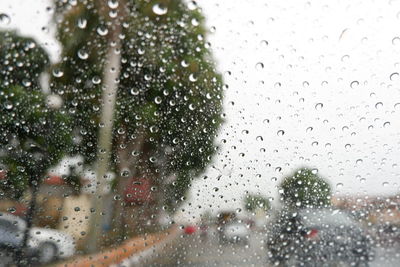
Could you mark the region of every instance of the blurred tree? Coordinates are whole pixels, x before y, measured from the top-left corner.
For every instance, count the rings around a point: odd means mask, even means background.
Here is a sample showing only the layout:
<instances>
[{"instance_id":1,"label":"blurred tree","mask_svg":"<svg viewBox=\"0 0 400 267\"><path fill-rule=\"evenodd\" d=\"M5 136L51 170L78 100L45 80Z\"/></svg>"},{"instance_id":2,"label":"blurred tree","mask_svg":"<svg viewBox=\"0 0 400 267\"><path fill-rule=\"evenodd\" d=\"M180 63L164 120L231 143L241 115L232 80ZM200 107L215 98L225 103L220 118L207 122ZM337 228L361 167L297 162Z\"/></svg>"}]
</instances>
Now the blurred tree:
<instances>
[{"instance_id":1,"label":"blurred tree","mask_svg":"<svg viewBox=\"0 0 400 267\"><path fill-rule=\"evenodd\" d=\"M39 184L44 177L49 167L58 162L64 154L68 152L71 141L70 129L68 117L62 112L53 110L49 107L45 97L40 88L39 76L43 72L49 61L47 54L30 38L19 37L15 32L0 32L0 57L3 64L0 68L0 131L1 135L0 142L0 161L6 173L2 180L0 185L9 197L18 199L29 187L31 192L31 198L27 214L27 227L24 234L22 248L19 252L20 256L27 243L28 233L31 227Z\"/></svg>"},{"instance_id":2,"label":"blurred tree","mask_svg":"<svg viewBox=\"0 0 400 267\"><path fill-rule=\"evenodd\" d=\"M247 210L251 212L254 212L258 210L266 211L270 210L271 206L269 200L266 198L262 196L259 195L247 194L244 200L245 204L246 211Z\"/></svg>"},{"instance_id":3,"label":"blurred tree","mask_svg":"<svg viewBox=\"0 0 400 267\"><path fill-rule=\"evenodd\" d=\"M280 195L286 208L293 209L320 207L325 207L331 205L331 188L328 182L319 176L317 169L312 169L305 167L296 169L291 175L284 178L280 186Z\"/></svg>"},{"instance_id":4,"label":"blurred tree","mask_svg":"<svg viewBox=\"0 0 400 267\"><path fill-rule=\"evenodd\" d=\"M109 168L114 169L120 176L115 185L121 200L129 177L143 177L151 179L153 198L158 206L165 205L173 208L182 201L192 179L206 167L215 151L214 139L222 120L222 78L216 71L209 49L210 45L206 40L206 31L204 25L204 19L194 2L187 3L181 0L139 1L128 0L122 1L108 1L86 0L69 3L57 1L57 9L55 20L58 24L58 38L62 45L62 61L53 67L52 91L62 96L66 108L74 118L74 131L79 142L75 148L75 152L84 155L86 163L94 163L96 159L101 108L103 104L101 95L104 84L109 47L116 47L115 51L120 55L120 70L112 69L108 72L118 71L120 74L115 81L118 85L112 145L112 164Z\"/></svg>"},{"instance_id":5,"label":"blurred tree","mask_svg":"<svg viewBox=\"0 0 400 267\"><path fill-rule=\"evenodd\" d=\"M68 116L58 111L53 110L49 107L45 96L39 86L39 76L49 62L48 56L42 48L38 47L33 39L18 36L15 32L0 32L0 60L5 63L1 66L0 77L0 130L1 134L0 143L0 161L6 170L7 178L2 180L1 186L10 197L19 198L23 192L32 183L32 179L43 178L49 166L58 162L64 153L68 150L71 140Z\"/></svg>"},{"instance_id":6,"label":"blurred tree","mask_svg":"<svg viewBox=\"0 0 400 267\"><path fill-rule=\"evenodd\" d=\"M7 31L3 32L0 32L0 77L1 85L4 86L20 85L28 89L40 90L39 77L40 75L49 64L49 57L42 47L38 46L36 42L31 38L19 36L14 32Z\"/></svg>"}]
</instances>

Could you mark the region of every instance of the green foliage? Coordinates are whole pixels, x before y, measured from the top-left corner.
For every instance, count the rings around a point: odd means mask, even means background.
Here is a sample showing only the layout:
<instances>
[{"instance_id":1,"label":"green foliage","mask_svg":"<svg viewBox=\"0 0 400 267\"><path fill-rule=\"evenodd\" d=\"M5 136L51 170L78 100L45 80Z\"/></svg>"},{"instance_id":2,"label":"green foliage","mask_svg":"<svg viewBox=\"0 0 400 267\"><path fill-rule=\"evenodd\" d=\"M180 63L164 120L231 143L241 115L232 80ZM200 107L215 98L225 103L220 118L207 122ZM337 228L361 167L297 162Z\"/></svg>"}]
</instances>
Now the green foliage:
<instances>
[{"instance_id":1,"label":"green foliage","mask_svg":"<svg viewBox=\"0 0 400 267\"><path fill-rule=\"evenodd\" d=\"M284 178L280 186L280 194L285 206L290 209L295 209L317 207L325 207L330 205L331 189L329 183L319 176L316 169L310 169L306 167L303 167L296 170L290 175Z\"/></svg>"},{"instance_id":2,"label":"green foliage","mask_svg":"<svg viewBox=\"0 0 400 267\"><path fill-rule=\"evenodd\" d=\"M244 202L246 210L251 211L249 212L254 212L258 210L268 211L271 207L270 203L268 199L259 195L247 194L244 200Z\"/></svg>"},{"instance_id":3,"label":"green foliage","mask_svg":"<svg viewBox=\"0 0 400 267\"><path fill-rule=\"evenodd\" d=\"M27 88L32 89L39 89L39 76L49 64L49 58L44 49L37 45L35 41L31 38L18 36L15 32L5 31L7 32L0 32L0 80L2 86L22 85Z\"/></svg>"},{"instance_id":4,"label":"green foliage","mask_svg":"<svg viewBox=\"0 0 400 267\"><path fill-rule=\"evenodd\" d=\"M189 10L184 1L140 1L126 0L125 9L120 10L117 18L122 28L119 36L121 40L121 72L118 82L113 150L114 168L118 170L118 162L125 160L118 157L122 149L128 149L139 140L141 136L145 136L145 143L137 153L139 158L135 173L141 176L150 171L159 178L158 184L168 183L163 188L168 188L169 203L176 203L186 192L191 179L202 171L206 167L215 151L214 138L222 122L222 78L216 71L205 37L204 19L198 10ZM101 81L103 76L108 40L114 29L109 26L109 13L114 11L99 0L79 1L76 5L58 4L56 19L58 23L58 38L62 45L62 62L53 67L54 71L64 74L52 77L52 90L62 96L67 109L74 118L74 132L80 135L81 143L76 145L75 152L84 155L86 163L94 162L96 157L98 125L101 107ZM153 12L153 5L161 2L168 11L163 15L158 15ZM174 174L178 180L165 182L160 179Z\"/></svg>"},{"instance_id":5,"label":"green foliage","mask_svg":"<svg viewBox=\"0 0 400 267\"><path fill-rule=\"evenodd\" d=\"M7 179L1 181L1 187L12 197L18 198L27 187L35 184L45 173L50 166L58 162L63 154L67 152L71 142L69 120L65 114L51 109L47 106L45 96L39 89L25 88L20 86L18 82L24 72L26 81L36 86L39 85L38 77L45 67L48 57L45 53L32 39L19 37L15 33L3 32L0 35L0 55L8 59L7 68L3 67L0 79L0 163L7 173ZM23 42L27 42L36 50L30 53ZM11 45L12 40L16 41L15 46Z\"/></svg>"}]
</instances>

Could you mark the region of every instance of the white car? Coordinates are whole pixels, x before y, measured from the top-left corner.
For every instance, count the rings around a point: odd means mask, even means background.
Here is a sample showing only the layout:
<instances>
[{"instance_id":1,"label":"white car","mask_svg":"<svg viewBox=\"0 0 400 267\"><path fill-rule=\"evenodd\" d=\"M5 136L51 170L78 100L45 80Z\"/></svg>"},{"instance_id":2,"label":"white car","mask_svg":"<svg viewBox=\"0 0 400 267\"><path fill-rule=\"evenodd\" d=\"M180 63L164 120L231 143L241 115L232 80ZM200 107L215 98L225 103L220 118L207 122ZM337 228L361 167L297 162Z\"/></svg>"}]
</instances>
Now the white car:
<instances>
[{"instance_id":1,"label":"white car","mask_svg":"<svg viewBox=\"0 0 400 267\"><path fill-rule=\"evenodd\" d=\"M237 243L241 242L247 244L249 240L250 231L248 226L244 223L234 222L235 223L231 223L226 226L223 232L224 239L229 242L233 242Z\"/></svg>"},{"instance_id":2,"label":"white car","mask_svg":"<svg viewBox=\"0 0 400 267\"><path fill-rule=\"evenodd\" d=\"M30 231L28 242L28 247L37 257L40 263L48 263L58 258L66 258L75 254L75 244L73 238L69 235L53 229L50 229L33 227ZM21 246L23 234L27 226L24 220L11 214L5 213L0 213L0 246L8 247L12 249L14 247L15 249Z\"/></svg>"}]
</instances>

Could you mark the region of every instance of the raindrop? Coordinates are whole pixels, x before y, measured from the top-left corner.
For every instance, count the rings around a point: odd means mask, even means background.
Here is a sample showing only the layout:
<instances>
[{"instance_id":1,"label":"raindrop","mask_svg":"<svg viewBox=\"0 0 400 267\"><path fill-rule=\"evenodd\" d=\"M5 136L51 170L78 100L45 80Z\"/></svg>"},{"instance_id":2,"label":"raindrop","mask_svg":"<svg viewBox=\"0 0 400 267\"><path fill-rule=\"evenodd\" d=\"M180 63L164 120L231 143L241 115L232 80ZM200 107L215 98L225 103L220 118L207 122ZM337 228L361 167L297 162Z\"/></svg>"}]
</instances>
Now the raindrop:
<instances>
[{"instance_id":1,"label":"raindrop","mask_svg":"<svg viewBox=\"0 0 400 267\"><path fill-rule=\"evenodd\" d=\"M108 1L108 5L111 9L115 9L117 8L119 4L118 1L114 0L110 0Z\"/></svg>"},{"instance_id":2,"label":"raindrop","mask_svg":"<svg viewBox=\"0 0 400 267\"><path fill-rule=\"evenodd\" d=\"M263 39L260 43L262 47L267 47L269 45L268 41L264 40Z\"/></svg>"},{"instance_id":3,"label":"raindrop","mask_svg":"<svg viewBox=\"0 0 400 267\"><path fill-rule=\"evenodd\" d=\"M92 79L92 83L97 85L98 84L102 83L101 82L101 80L99 76L94 76Z\"/></svg>"},{"instance_id":4,"label":"raindrop","mask_svg":"<svg viewBox=\"0 0 400 267\"><path fill-rule=\"evenodd\" d=\"M356 162L357 166L358 165L363 163L363 160L361 159L357 159Z\"/></svg>"},{"instance_id":5,"label":"raindrop","mask_svg":"<svg viewBox=\"0 0 400 267\"><path fill-rule=\"evenodd\" d=\"M108 34L108 29L104 26L100 26L97 28L97 32L100 36L104 36Z\"/></svg>"},{"instance_id":6,"label":"raindrop","mask_svg":"<svg viewBox=\"0 0 400 267\"><path fill-rule=\"evenodd\" d=\"M0 13L0 27L2 27L10 24L11 20L11 18L9 17L10 16L4 13Z\"/></svg>"},{"instance_id":7,"label":"raindrop","mask_svg":"<svg viewBox=\"0 0 400 267\"><path fill-rule=\"evenodd\" d=\"M375 108L378 109L382 107L383 105L383 103L382 102L378 102L375 104Z\"/></svg>"},{"instance_id":8,"label":"raindrop","mask_svg":"<svg viewBox=\"0 0 400 267\"><path fill-rule=\"evenodd\" d=\"M315 105L315 109L317 110L321 110L323 107L323 103L318 103Z\"/></svg>"},{"instance_id":9,"label":"raindrop","mask_svg":"<svg viewBox=\"0 0 400 267\"><path fill-rule=\"evenodd\" d=\"M395 45L399 45L400 43L400 38L398 37L394 37L392 40L392 44Z\"/></svg>"},{"instance_id":10,"label":"raindrop","mask_svg":"<svg viewBox=\"0 0 400 267\"><path fill-rule=\"evenodd\" d=\"M309 127L306 129L306 133L313 131L313 127Z\"/></svg>"},{"instance_id":11,"label":"raindrop","mask_svg":"<svg viewBox=\"0 0 400 267\"><path fill-rule=\"evenodd\" d=\"M155 97L154 102L157 104L161 104L162 102L162 98L160 96L156 96L158 97Z\"/></svg>"},{"instance_id":12,"label":"raindrop","mask_svg":"<svg viewBox=\"0 0 400 267\"><path fill-rule=\"evenodd\" d=\"M385 128L390 126L390 122L388 121L384 123L383 126Z\"/></svg>"},{"instance_id":13,"label":"raindrop","mask_svg":"<svg viewBox=\"0 0 400 267\"><path fill-rule=\"evenodd\" d=\"M390 80L393 81L400 79L399 78L399 73L395 72L396 73L392 73L390 76Z\"/></svg>"},{"instance_id":14,"label":"raindrop","mask_svg":"<svg viewBox=\"0 0 400 267\"><path fill-rule=\"evenodd\" d=\"M62 77L64 73L60 69L56 68L57 69L53 69L52 73L54 77L58 78Z\"/></svg>"},{"instance_id":15,"label":"raindrop","mask_svg":"<svg viewBox=\"0 0 400 267\"><path fill-rule=\"evenodd\" d=\"M139 94L139 90L136 88L132 88L130 91L131 95L134 95L135 96Z\"/></svg>"},{"instance_id":16,"label":"raindrop","mask_svg":"<svg viewBox=\"0 0 400 267\"><path fill-rule=\"evenodd\" d=\"M343 183L337 183L336 186L336 188L342 188L343 187Z\"/></svg>"},{"instance_id":17,"label":"raindrop","mask_svg":"<svg viewBox=\"0 0 400 267\"><path fill-rule=\"evenodd\" d=\"M359 82L357 81L353 81L350 83L350 87L353 89L357 88L359 86Z\"/></svg>"},{"instance_id":18,"label":"raindrop","mask_svg":"<svg viewBox=\"0 0 400 267\"><path fill-rule=\"evenodd\" d=\"M345 147L346 149L350 149L351 148L351 144L346 144Z\"/></svg>"},{"instance_id":19,"label":"raindrop","mask_svg":"<svg viewBox=\"0 0 400 267\"><path fill-rule=\"evenodd\" d=\"M389 183L387 182L383 182L382 185L383 186L385 187L389 186Z\"/></svg>"},{"instance_id":20,"label":"raindrop","mask_svg":"<svg viewBox=\"0 0 400 267\"><path fill-rule=\"evenodd\" d=\"M181 62L181 66L185 68L189 66L189 63L187 61L183 60Z\"/></svg>"},{"instance_id":21,"label":"raindrop","mask_svg":"<svg viewBox=\"0 0 400 267\"><path fill-rule=\"evenodd\" d=\"M79 18L78 21L78 26L81 30L82 29L86 28L87 24L87 20L83 18Z\"/></svg>"},{"instance_id":22,"label":"raindrop","mask_svg":"<svg viewBox=\"0 0 400 267\"><path fill-rule=\"evenodd\" d=\"M394 103L394 108L396 109L400 109L400 103L396 103L395 105Z\"/></svg>"},{"instance_id":23,"label":"raindrop","mask_svg":"<svg viewBox=\"0 0 400 267\"><path fill-rule=\"evenodd\" d=\"M261 136L257 136L256 139L258 141L263 141L263 137Z\"/></svg>"},{"instance_id":24,"label":"raindrop","mask_svg":"<svg viewBox=\"0 0 400 267\"><path fill-rule=\"evenodd\" d=\"M196 82L197 81L197 77L193 74L190 74L189 76L189 80L192 82Z\"/></svg>"},{"instance_id":25,"label":"raindrop","mask_svg":"<svg viewBox=\"0 0 400 267\"><path fill-rule=\"evenodd\" d=\"M152 7L152 11L157 15L164 15L168 12L168 8L165 5L157 3L158 4L156 4Z\"/></svg>"},{"instance_id":26,"label":"raindrop","mask_svg":"<svg viewBox=\"0 0 400 267\"><path fill-rule=\"evenodd\" d=\"M318 169L314 168L316 169L313 169L311 170L312 174L317 174L318 173Z\"/></svg>"},{"instance_id":27,"label":"raindrop","mask_svg":"<svg viewBox=\"0 0 400 267\"><path fill-rule=\"evenodd\" d=\"M195 10L197 8L197 4L196 1L190 1L188 4L189 11L190 10Z\"/></svg>"},{"instance_id":28,"label":"raindrop","mask_svg":"<svg viewBox=\"0 0 400 267\"><path fill-rule=\"evenodd\" d=\"M28 87L32 85L31 81L27 79L23 79L22 84L24 85L22 86Z\"/></svg>"},{"instance_id":29,"label":"raindrop","mask_svg":"<svg viewBox=\"0 0 400 267\"><path fill-rule=\"evenodd\" d=\"M10 102L8 101L4 103L4 108L7 110L9 110L13 109L13 104Z\"/></svg>"},{"instance_id":30,"label":"raindrop","mask_svg":"<svg viewBox=\"0 0 400 267\"><path fill-rule=\"evenodd\" d=\"M258 62L258 64L257 62L255 66L256 70L262 70L264 68L264 64L262 62Z\"/></svg>"},{"instance_id":31,"label":"raindrop","mask_svg":"<svg viewBox=\"0 0 400 267\"><path fill-rule=\"evenodd\" d=\"M285 133L285 131L283 130L279 130L277 133L278 136L283 136Z\"/></svg>"},{"instance_id":32,"label":"raindrop","mask_svg":"<svg viewBox=\"0 0 400 267\"><path fill-rule=\"evenodd\" d=\"M78 52L78 57L83 60L86 60L88 57L89 56L85 49L80 49Z\"/></svg>"}]
</instances>

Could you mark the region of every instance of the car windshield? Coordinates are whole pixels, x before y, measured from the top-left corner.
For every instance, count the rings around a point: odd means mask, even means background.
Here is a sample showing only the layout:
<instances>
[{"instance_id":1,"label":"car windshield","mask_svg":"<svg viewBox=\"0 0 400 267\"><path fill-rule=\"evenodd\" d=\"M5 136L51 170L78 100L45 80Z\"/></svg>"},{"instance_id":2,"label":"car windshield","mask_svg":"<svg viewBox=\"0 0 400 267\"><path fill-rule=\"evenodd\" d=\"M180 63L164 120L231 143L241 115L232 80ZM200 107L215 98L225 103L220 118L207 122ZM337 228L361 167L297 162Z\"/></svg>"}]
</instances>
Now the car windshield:
<instances>
[{"instance_id":1,"label":"car windshield","mask_svg":"<svg viewBox=\"0 0 400 267\"><path fill-rule=\"evenodd\" d=\"M16 229L0 237L0 266L266 266L400 266L400 0L40 0L0 0L0 215L0 229Z\"/></svg>"}]
</instances>

